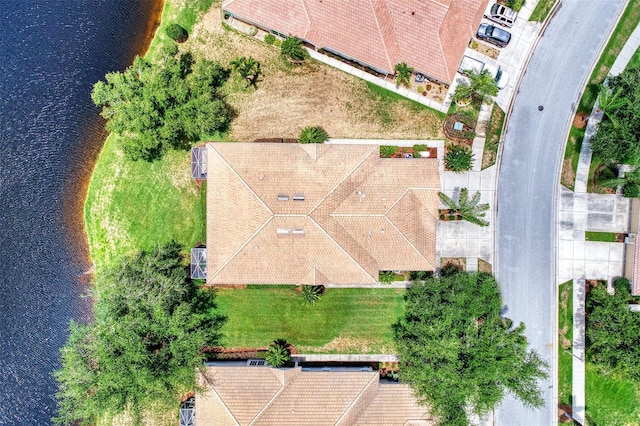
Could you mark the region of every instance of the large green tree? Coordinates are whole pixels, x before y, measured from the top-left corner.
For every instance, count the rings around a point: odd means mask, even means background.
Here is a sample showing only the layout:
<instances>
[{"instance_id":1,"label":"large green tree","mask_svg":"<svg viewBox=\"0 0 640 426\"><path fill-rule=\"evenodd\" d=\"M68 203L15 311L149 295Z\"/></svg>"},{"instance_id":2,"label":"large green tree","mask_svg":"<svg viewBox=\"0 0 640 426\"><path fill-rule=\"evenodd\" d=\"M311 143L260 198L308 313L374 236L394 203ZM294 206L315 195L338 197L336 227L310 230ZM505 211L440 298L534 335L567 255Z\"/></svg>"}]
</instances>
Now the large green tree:
<instances>
[{"instance_id":1,"label":"large green tree","mask_svg":"<svg viewBox=\"0 0 640 426\"><path fill-rule=\"evenodd\" d=\"M136 57L132 65L123 72L114 72L106 75L106 81L96 82L91 95L94 104L103 108L101 114L107 121L107 129L120 135L125 154L133 160L141 159L151 161L160 157L169 148L189 148L192 143L227 128L230 122L230 115L227 106L217 91L228 77L229 72L219 64L204 59L194 60L190 53L176 54L176 50L166 49L164 53L164 58L156 63L151 62L144 58Z\"/></svg>"},{"instance_id":2,"label":"large green tree","mask_svg":"<svg viewBox=\"0 0 640 426\"><path fill-rule=\"evenodd\" d=\"M604 373L610 373L635 380L640 380L640 312L633 312L629 310L628 304L631 300L629 281L623 278L615 282L615 294L608 294L606 286L600 285L590 289L587 300L586 345L588 358Z\"/></svg>"},{"instance_id":3,"label":"large green tree","mask_svg":"<svg viewBox=\"0 0 640 426\"><path fill-rule=\"evenodd\" d=\"M507 391L530 407L538 407L544 404L537 385L538 379L547 377L547 364L533 351L527 350L527 341L524 335L524 325L520 324L514 327L512 321L500 315L502 303L497 283L490 274L458 272L441 278L428 278L423 281L415 281L405 296L405 315L392 327L400 363L400 379L409 383L422 403L430 406L442 425L467 425L466 409L470 409L479 415L495 408Z\"/></svg>"},{"instance_id":4,"label":"large green tree","mask_svg":"<svg viewBox=\"0 0 640 426\"><path fill-rule=\"evenodd\" d=\"M184 264L180 246L173 243L124 259L119 267L109 270L97 283L97 301L95 305L95 322L91 325L72 323L70 338L62 350L62 368L54 374L60 386L57 395L60 415L54 420L61 425L78 421L84 424L95 424L96 419L128 412L138 424L151 411L160 412L164 409L177 407L181 395L195 388L195 370L204 366L203 347L218 345L224 318L217 313L214 292L203 289L189 278L188 271Z\"/></svg>"},{"instance_id":5,"label":"large green tree","mask_svg":"<svg viewBox=\"0 0 640 426\"><path fill-rule=\"evenodd\" d=\"M594 156L606 161L636 165L640 165L640 68L631 68L626 70L618 76L608 77L607 88L601 91L600 98L605 115L602 121L598 124L596 132L590 142Z\"/></svg>"}]
</instances>

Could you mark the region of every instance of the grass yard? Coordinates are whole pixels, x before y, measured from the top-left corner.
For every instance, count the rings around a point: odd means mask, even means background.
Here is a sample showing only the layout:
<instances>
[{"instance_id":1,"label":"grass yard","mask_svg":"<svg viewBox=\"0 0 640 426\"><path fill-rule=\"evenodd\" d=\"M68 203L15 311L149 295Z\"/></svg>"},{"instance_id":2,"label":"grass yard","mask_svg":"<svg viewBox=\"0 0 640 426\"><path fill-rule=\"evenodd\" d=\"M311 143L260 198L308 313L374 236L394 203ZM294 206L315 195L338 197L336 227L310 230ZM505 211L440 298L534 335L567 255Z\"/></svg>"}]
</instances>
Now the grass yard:
<instances>
[{"instance_id":1,"label":"grass yard","mask_svg":"<svg viewBox=\"0 0 640 426\"><path fill-rule=\"evenodd\" d=\"M531 15L529 21L543 22L547 17L557 0L539 0L539 1Z\"/></svg>"},{"instance_id":2,"label":"grass yard","mask_svg":"<svg viewBox=\"0 0 640 426\"><path fill-rule=\"evenodd\" d=\"M608 75L612 65L629 37L640 21L640 0L630 0L620 20L595 67L585 90L579 104L578 112L590 113L596 100L601 84Z\"/></svg>"},{"instance_id":3,"label":"grass yard","mask_svg":"<svg viewBox=\"0 0 640 426\"><path fill-rule=\"evenodd\" d=\"M585 240L588 241L611 242L616 242L616 234L611 232L603 232L585 231Z\"/></svg>"},{"instance_id":4,"label":"grass yard","mask_svg":"<svg viewBox=\"0 0 640 426\"><path fill-rule=\"evenodd\" d=\"M578 164L579 156L584 137L585 129L580 129L574 126L571 126L568 140L566 145L563 163L561 179L561 184L569 189L573 190L575 183L575 178Z\"/></svg>"},{"instance_id":5,"label":"grass yard","mask_svg":"<svg viewBox=\"0 0 640 426\"><path fill-rule=\"evenodd\" d=\"M142 161L134 162L125 160L121 151L117 149L117 138L112 134L106 141L92 176L85 205L85 219L91 255L97 270L116 261L123 255L175 240L188 248L205 239L204 191L195 185L190 175L190 152L170 151L162 160L151 163Z\"/></svg>"},{"instance_id":6,"label":"grass yard","mask_svg":"<svg viewBox=\"0 0 640 426\"><path fill-rule=\"evenodd\" d=\"M571 405L572 399L572 362L573 358L571 354L573 325L572 291L573 281L571 280L564 283L559 286L559 343L558 347L559 355L558 378L559 384L559 401L564 404Z\"/></svg>"},{"instance_id":7,"label":"grass yard","mask_svg":"<svg viewBox=\"0 0 640 426\"><path fill-rule=\"evenodd\" d=\"M253 285L243 289L219 289L217 299L221 311L229 316L228 321L222 329L225 347L264 347L276 338L283 338L295 345L299 352L318 353L395 353L391 329L390 327L403 313L403 289L328 289L315 305L305 305L301 294L296 291L294 286L263 286Z\"/></svg>"},{"instance_id":8,"label":"grass yard","mask_svg":"<svg viewBox=\"0 0 640 426\"><path fill-rule=\"evenodd\" d=\"M586 417L589 425L594 426L625 425L640 425L640 383L627 380L622 380L600 374L594 365L587 361L586 366Z\"/></svg>"},{"instance_id":9,"label":"grass yard","mask_svg":"<svg viewBox=\"0 0 640 426\"><path fill-rule=\"evenodd\" d=\"M640 48L638 48L632 57L627 65L627 69L640 67Z\"/></svg>"}]
</instances>

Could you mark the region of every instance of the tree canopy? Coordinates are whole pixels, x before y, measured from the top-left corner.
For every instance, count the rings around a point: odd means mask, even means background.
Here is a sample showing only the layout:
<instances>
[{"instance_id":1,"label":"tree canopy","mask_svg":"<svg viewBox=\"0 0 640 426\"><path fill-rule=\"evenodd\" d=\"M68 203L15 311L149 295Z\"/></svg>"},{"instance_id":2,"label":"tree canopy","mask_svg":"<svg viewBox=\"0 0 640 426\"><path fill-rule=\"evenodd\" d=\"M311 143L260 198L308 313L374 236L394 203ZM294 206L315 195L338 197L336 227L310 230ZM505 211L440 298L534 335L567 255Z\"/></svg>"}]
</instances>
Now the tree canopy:
<instances>
[{"instance_id":1,"label":"tree canopy","mask_svg":"<svg viewBox=\"0 0 640 426\"><path fill-rule=\"evenodd\" d=\"M124 259L119 267L109 270L97 283L98 298L95 307L95 323L91 325L72 323L69 340L61 350L63 367L54 374L60 386L58 391L59 413L55 423L64 424L78 421L84 424L94 424L96 419L126 412L138 423L151 411L178 407L180 395L194 389L196 384L195 369L204 366L203 347L219 345L220 329L225 319L216 312L215 292L203 289L189 278L179 245L172 243Z\"/></svg>"},{"instance_id":2,"label":"tree canopy","mask_svg":"<svg viewBox=\"0 0 640 426\"><path fill-rule=\"evenodd\" d=\"M411 81L411 74L413 73L414 69L408 66L404 61L395 65L394 70L396 73L396 81L398 85L402 85L408 87Z\"/></svg>"},{"instance_id":3,"label":"tree canopy","mask_svg":"<svg viewBox=\"0 0 640 426\"><path fill-rule=\"evenodd\" d=\"M195 60L189 52L178 55L175 48L165 50L163 60L154 63L137 56L132 65L123 72L107 73L106 81L100 81L95 84L91 95L93 102L102 109L101 115L107 120L107 129L120 135L125 154L133 160L141 159L151 161L161 157L168 148L190 148L192 143L227 128L230 122L229 109L218 92L218 88L225 82L230 72L217 63L204 59Z\"/></svg>"},{"instance_id":4,"label":"tree canopy","mask_svg":"<svg viewBox=\"0 0 640 426\"><path fill-rule=\"evenodd\" d=\"M601 285L594 287L589 291L587 299L586 345L588 358L604 373L611 373L635 380L640 380L640 312L633 312L629 310L628 304L631 299L629 280L622 278L615 282L615 294L609 294L605 286Z\"/></svg>"},{"instance_id":5,"label":"tree canopy","mask_svg":"<svg viewBox=\"0 0 640 426\"><path fill-rule=\"evenodd\" d=\"M640 165L640 68L631 68L626 70L618 76L609 77L607 81L607 87L601 91L599 98L602 103L601 107L605 113L602 121L598 124L596 132L590 142L593 153L596 157L606 161L636 165Z\"/></svg>"},{"instance_id":6,"label":"tree canopy","mask_svg":"<svg viewBox=\"0 0 640 426\"><path fill-rule=\"evenodd\" d=\"M470 409L477 414L482 414L494 408L502 399L505 393L509 392L522 401L525 406L536 407L544 405L537 384L538 379L547 377L547 365L533 350L528 352L523 323L514 327L512 321L499 315L502 304L497 283L490 274L458 272L445 277L415 281L405 296L405 314L393 327L394 336L400 364L400 379L409 383L422 403L430 406L443 425L467 425L466 409Z\"/></svg>"}]
</instances>

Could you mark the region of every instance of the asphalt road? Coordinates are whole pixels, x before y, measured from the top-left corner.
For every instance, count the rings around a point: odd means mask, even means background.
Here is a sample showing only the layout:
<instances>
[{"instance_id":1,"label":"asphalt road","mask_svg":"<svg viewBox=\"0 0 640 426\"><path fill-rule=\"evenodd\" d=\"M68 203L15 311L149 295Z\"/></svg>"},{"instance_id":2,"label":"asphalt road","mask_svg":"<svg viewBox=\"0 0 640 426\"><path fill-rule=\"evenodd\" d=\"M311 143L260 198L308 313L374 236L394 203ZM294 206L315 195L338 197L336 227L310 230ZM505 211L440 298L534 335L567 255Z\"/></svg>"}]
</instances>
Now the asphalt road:
<instances>
[{"instance_id":1,"label":"asphalt road","mask_svg":"<svg viewBox=\"0 0 640 426\"><path fill-rule=\"evenodd\" d=\"M563 0L563 4L547 28L530 60L516 97L507 129L498 183L497 246L496 276L500 284L505 306L504 315L518 322L525 322L529 345L551 363L555 361L553 354L555 328L556 290L555 266L556 258L556 214L555 197L559 180L559 166L562 161L567 134L585 79L598 55L603 39L609 34L614 19L625 0ZM497 425L547 425L557 423L557 410L553 403L555 378L551 377L540 384L546 404L543 408L532 410L525 407L511 396L507 396L495 413ZM544 107L543 111L538 110L539 104Z\"/></svg>"}]
</instances>

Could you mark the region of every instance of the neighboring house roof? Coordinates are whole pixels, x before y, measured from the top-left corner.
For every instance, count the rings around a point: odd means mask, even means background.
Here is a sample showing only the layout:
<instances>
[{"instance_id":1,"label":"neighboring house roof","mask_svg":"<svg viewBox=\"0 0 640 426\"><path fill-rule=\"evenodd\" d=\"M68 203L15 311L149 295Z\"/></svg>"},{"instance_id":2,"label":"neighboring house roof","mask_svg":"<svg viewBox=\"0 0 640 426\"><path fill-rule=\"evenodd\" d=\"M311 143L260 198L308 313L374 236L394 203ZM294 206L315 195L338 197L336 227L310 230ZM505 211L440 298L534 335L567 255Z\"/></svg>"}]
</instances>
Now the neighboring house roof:
<instances>
[{"instance_id":1,"label":"neighboring house roof","mask_svg":"<svg viewBox=\"0 0 640 426\"><path fill-rule=\"evenodd\" d=\"M303 371L299 368L287 369L274 369L267 367L207 367L205 374L200 375L200 383L205 391L196 393L196 424L237 425L281 425L285 426L322 425L431 425L432 421L427 408L418 404L409 386L402 383L392 382L380 383L378 371Z\"/></svg>"},{"instance_id":2,"label":"neighboring house roof","mask_svg":"<svg viewBox=\"0 0 640 426\"><path fill-rule=\"evenodd\" d=\"M263 0L224 0L222 8L238 18L268 29L284 34L292 34L309 42L318 48L329 49L380 70L392 73L396 64L403 62L432 78L448 83L452 82L470 38L474 35L489 0Z\"/></svg>"},{"instance_id":3,"label":"neighboring house roof","mask_svg":"<svg viewBox=\"0 0 640 426\"><path fill-rule=\"evenodd\" d=\"M207 205L207 284L214 284L370 284L377 283L379 270L401 270L416 271L435 270L435 230L437 218L439 179L437 159L381 159L378 145L240 143L209 143L208 148Z\"/></svg>"}]
</instances>

